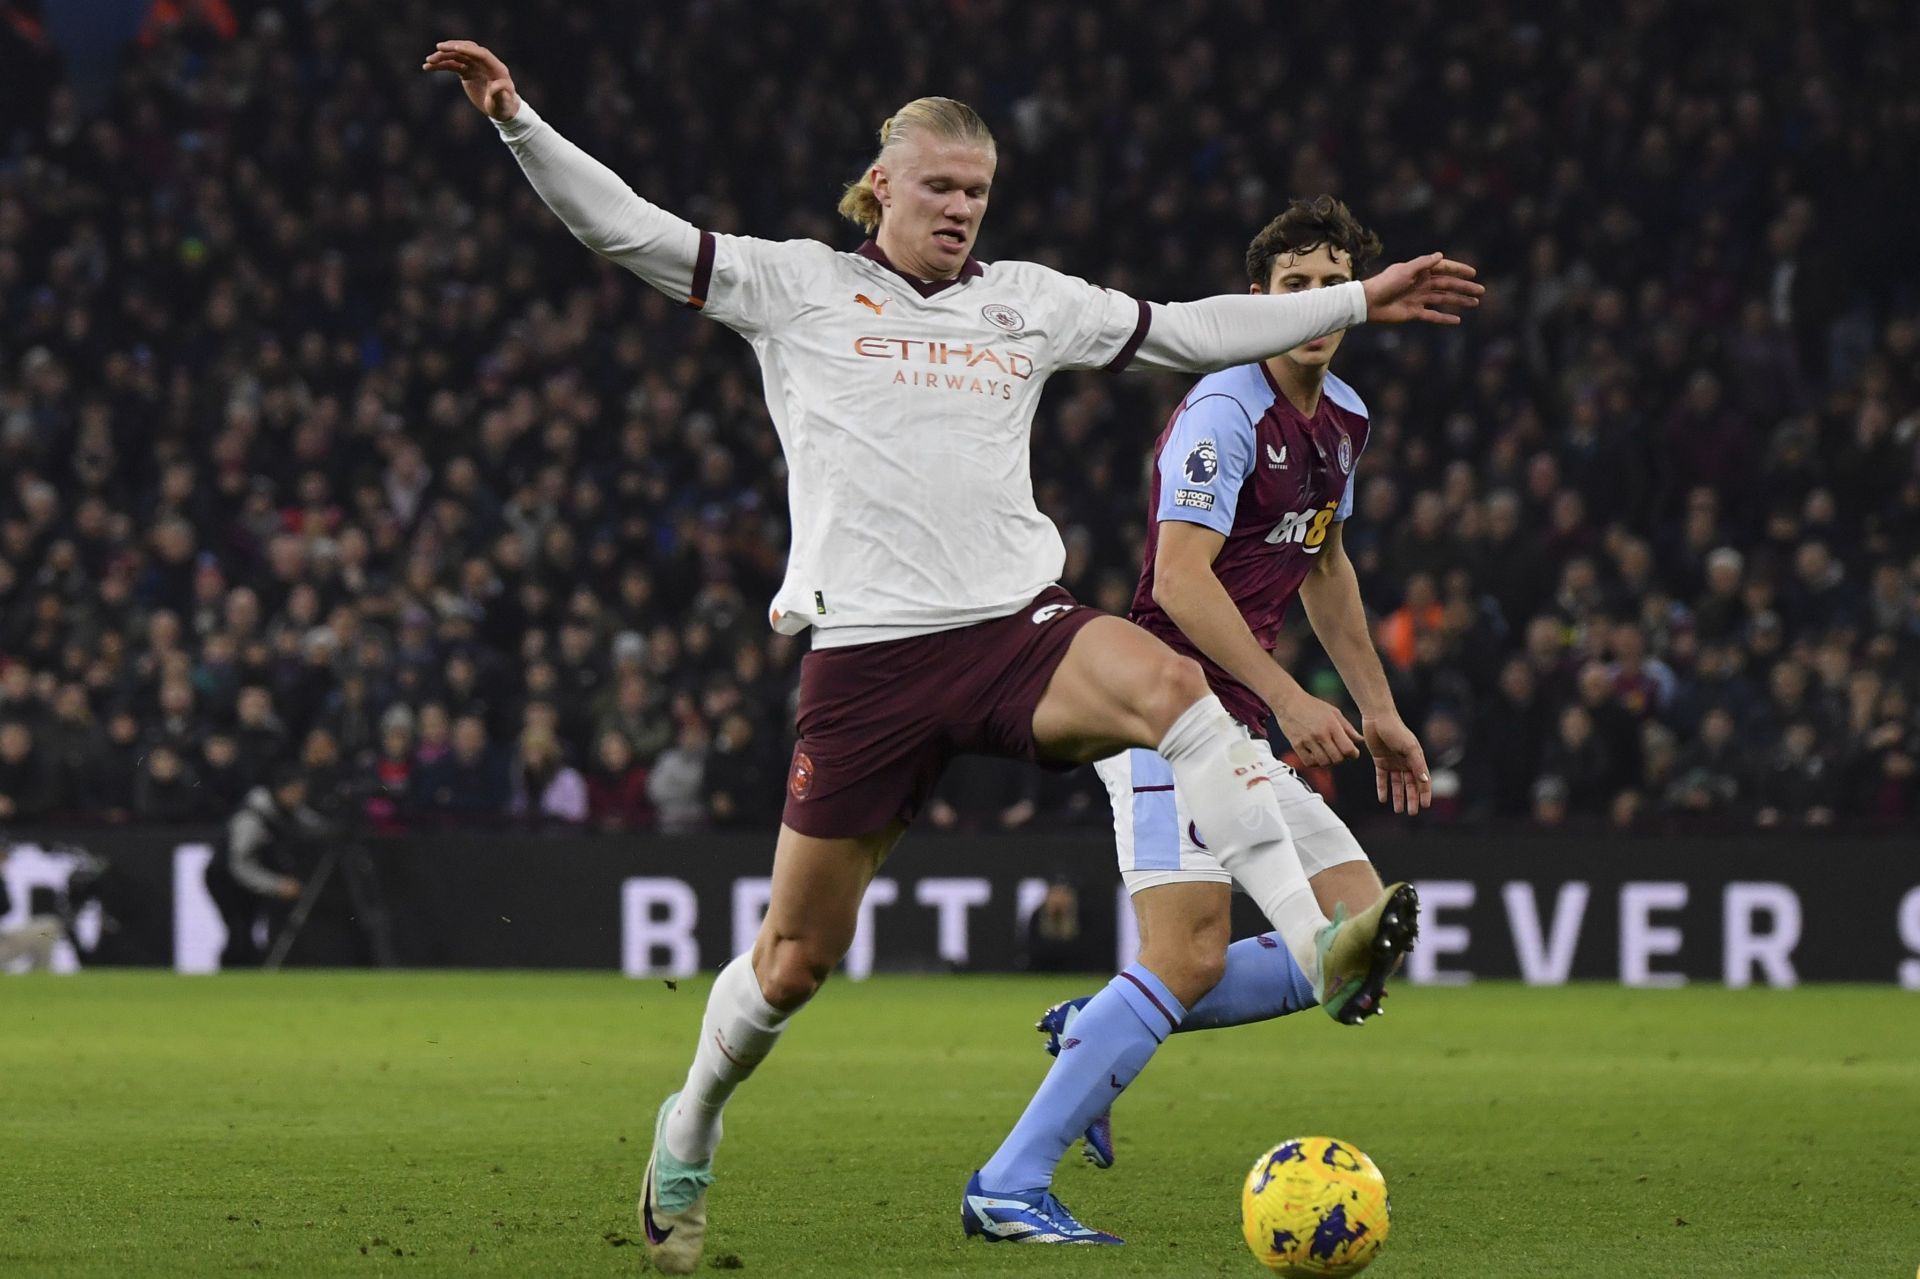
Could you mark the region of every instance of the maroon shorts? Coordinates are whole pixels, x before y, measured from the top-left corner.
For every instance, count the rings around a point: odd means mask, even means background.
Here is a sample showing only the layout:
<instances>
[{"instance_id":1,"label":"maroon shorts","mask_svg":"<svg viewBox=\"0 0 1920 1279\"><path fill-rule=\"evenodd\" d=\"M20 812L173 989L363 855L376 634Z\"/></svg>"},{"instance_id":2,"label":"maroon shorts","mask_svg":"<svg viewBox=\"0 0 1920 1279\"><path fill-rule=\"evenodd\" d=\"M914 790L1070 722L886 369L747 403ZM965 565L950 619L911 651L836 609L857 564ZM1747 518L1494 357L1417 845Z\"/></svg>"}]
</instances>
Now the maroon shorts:
<instances>
[{"instance_id":1,"label":"maroon shorts","mask_svg":"<svg viewBox=\"0 0 1920 1279\"><path fill-rule=\"evenodd\" d=\"M1032 717L1077 631L1103 613L1077 603L1066 589L1053 585L1013 615L904 640L813 650L802 661L797 725L799 738L789 775L783 823L806 836L845 839L872 834L897 821L911 821L929 797L950 759L959 754L980 754L1041 761L1032 732Z\"/></svg>"}]
</instances>

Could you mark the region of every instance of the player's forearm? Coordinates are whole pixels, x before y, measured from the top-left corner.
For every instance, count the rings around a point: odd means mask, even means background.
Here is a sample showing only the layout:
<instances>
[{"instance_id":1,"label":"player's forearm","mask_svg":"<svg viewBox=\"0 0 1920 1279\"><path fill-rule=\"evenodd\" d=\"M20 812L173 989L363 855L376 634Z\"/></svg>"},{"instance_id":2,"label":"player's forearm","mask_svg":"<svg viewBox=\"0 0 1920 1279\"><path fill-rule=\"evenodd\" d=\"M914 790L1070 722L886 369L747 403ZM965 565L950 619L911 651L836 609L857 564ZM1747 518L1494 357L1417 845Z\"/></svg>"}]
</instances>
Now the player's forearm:
<instances>
[{"instance_id":1,"label":"player's forearm","mask_svg":"<svg viewBox=\"0 0 1920 1279\"><path fill-rule=\"evenodd\" d=\"M701 234L693 225L637 196L615 173L560 134L523 100L514 118L495 125L540 197L583 244L634 272L672 298L686 299L694 276Z\"/></svg>"},{"instance_id":2,"label":"player's forearm","mask_svg":"<svg viewBox=\"0 0 1920 1279\"><path fill-rule=\"evenodd\" d=\"M1203 654L1273 707L1304 690L1256 639L1229 593L1209 567L1172 574L1157 574L1153 597L1158 605Z\"/></svg>"},{"instance_id":3,"label":"player's forearm","mask_svg":"<svg viewBox=\"0 0 1920 1279\"><path fill-rule=\"evenodd\" d=\"M1391 691L1371 636L1355 573L1345 553L1337 553L1337 557L1307 575L1299 594L1314 632L1333 663L1364 718L1397 714Z\"/></svg>"},{"instance_id":4,"label":"player's forearm","mask_svg":"<svg viewBox=\"0 0 1920 1279\"><path fill-rule=\"evenodd\" d=\"M1365 322L1368 307L1362 283L1355 281L1331 287L1272 295L1222 295L1185 303L1153 304L1150 325L1133 362L1134 366L1172 371L1203 372L1266 359L1314 339Z\"/></svg>"}]
</instances>

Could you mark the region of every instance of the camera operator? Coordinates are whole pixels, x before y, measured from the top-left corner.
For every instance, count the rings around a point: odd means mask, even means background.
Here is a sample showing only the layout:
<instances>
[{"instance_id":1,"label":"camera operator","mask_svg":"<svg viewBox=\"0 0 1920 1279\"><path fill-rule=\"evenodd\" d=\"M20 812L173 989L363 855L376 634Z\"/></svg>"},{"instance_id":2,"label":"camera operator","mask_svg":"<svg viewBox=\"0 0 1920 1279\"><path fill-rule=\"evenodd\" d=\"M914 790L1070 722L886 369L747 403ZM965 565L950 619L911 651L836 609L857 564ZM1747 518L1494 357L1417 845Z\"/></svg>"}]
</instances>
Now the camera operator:
<instances>
[{"instance_id":1,"label":"camera operator","mask_svg":"<svg viewBox=\"0 0 1920 1279\"><path fill-rule=\"evenodd\" d=\"M209 863L205 882L227 928L228 940L221 957L222 968L259 966L304 888L297 872L303 867L302 847L328 833L329 823L308 805L308 781L298 766L284 765L274 770L268 783L248 792L239 810L229 820L223 848ZM256 942L255 928L264 917L268 937L264 946Z\"/></svg>"}]
</instances>

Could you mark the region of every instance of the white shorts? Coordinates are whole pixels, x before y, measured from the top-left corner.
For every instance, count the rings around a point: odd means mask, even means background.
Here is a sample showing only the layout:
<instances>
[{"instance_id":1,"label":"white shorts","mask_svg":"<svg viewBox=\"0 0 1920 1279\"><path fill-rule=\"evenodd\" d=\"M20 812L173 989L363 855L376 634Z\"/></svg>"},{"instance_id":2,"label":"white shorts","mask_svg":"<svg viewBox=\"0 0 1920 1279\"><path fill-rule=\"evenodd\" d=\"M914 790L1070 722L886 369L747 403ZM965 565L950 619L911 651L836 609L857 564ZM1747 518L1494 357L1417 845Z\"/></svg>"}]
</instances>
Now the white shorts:
<instances>
[{"instance_id":1,"label":"white shorts","mask_svg":"<svg viewBox=\"0 0 1920 1279\"><path fill-rule=\"evenodd\" d=\"M1204 845L1205 831L1198 831L1175 785L1170 766L1153 750L1136 748L1096 762L1095 768L1107 789L1113 812L1118 864L1129 894L1163 884L1187 882L1234 882ZM1342 820L1291 768L1275 759L1267 741L1254 738L1308 878L1338 864L1366 860L1366 854Z\"/></svg>"}]
</instances>

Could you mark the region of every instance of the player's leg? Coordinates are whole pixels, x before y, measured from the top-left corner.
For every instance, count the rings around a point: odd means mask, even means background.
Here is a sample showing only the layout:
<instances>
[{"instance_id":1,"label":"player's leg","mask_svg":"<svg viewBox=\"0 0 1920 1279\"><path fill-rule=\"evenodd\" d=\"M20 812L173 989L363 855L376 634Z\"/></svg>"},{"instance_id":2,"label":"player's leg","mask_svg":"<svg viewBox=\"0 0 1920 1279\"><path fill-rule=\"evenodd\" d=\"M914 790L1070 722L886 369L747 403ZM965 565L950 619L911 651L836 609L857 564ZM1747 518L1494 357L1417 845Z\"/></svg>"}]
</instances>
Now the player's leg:
<instances>
[{"instance_id":1,"label":"player's leg","mask_svg":"<svg viewBox=\"0 0 1920 1279\"><path fill-rule=\"evenodd\" d=\"M1132 896L1139 936L1138 959L1158 974L1189 1010L1204 999L1222 978L1230 934L1231 887L1224 882L1174 881L1147 887Z\"/></svg>"},{"instance_id":2,"label":"player's leg","mask_svg":"<svg viewBox=\"0 0 1920 1279\"><path fill-rule=\"evenodd\" d=\"M1313 1008L1318 1002L1315 990L1278 937L1270 932L1238 940L1225 948L1221 976L1204 997L1191 1005L1179 1029L1182 1033L1265 1021ZM1380 898L1384 889L1371 864L1363 859L1316 872L1310 879L1317 901L1326 914L1361 912Z\"/></svg>"},{"instance_id":3,"label":"player's leg","mask_svg":"<svg viewBox=\"0 0 1920 1279\"><path fill-rule=\"evenodd\" d=\"M1141 937L1141 959L1169 967L1169 983L1178 990L1188 979L1171 975L1178 958L1162 957L1160 945L1149 946L1148 939L1205 935L1190 963L1211 967L1212 937L1229 937L1230 880L1207 849L1196 842L1197 828L1177 791L1168 804L1163 767L1149 751L1131 751L1095 764L1113 807L1119 866L1131 894ZM1381 899L1386 890L1356 837L1323 798L1273 755L1269 743L1255 740L1255 750L1280 799L1282 815L1319 906L1327 915L1359 913ZM1227 945L1224 969L1197 1000L1190 1000L1180 1032L1266 1020L1313 1007L1318 1001L1313 987L1276 934L1269 932ZM1080 996L1049 1009L1047 1029L1057 1035L1092 996ZM1417 912L1409 922L1408 946L1417 930ZM1220 911L1218 919L1198 908L1204 902ZM1253 874L1263 873L1265 863L1253 863Z\"/></svg>"},{"instance_id":4,"label":"player's leg","mask_svg":"<svg viewBox=\"0 0 1920 1279\"><path fill-rule=\"evenodd\" d=\"M1203 995L1216 976L1227 935L1209 928L1207 901L1193 901L1183 890L1209 890L1224 897L1227 877L1213 866L1218 883L1163 885L1167 909L1149 920L1138 959L1080 1007L1051 1009L1041 1028L1052 1030L1053 1064L1011 1132L975 1176L963 1201L963 1225L969 1235L1026 1242L1119 1242L1075 1222L1049 1191L1057 1164L1073 1141L1092 1127L1088 1156L1097 1163L1111 1162L1111 1147L1101 1140L1100 1121L1119 1092L1136 1077L1184 1014L1185 1003ZM1099 761L1096 768L1108 790L1114 813L1116 845L1123 871L1145 864L1152 874L1178 873L1181 862L1181 816L1168 765L1154 752L1135 749ZM1055 1015L1072 1015L1071 1028L1048 1024Z\"/></svg>"},{"instance_id":5,"label":"player's leg","mask_svg":"<svg viewBox=\"0 0 1920 1279\"><path fill-rule=\"evenodd\" d=\"M1161 1042L1179 1025L1186 1006L1203 997L1219 977L1229 935L1229 876L1187 833L1191 824L1165 760L1150 750L1132 749L1098 761L1095 768L1107 790L1114 818L1116 852L1141 924L1137 960L1094 996L1050 1009L1040 1027L1050 1032L1054 1063L1013 1129L975 1178L985 1194L1006 1203L1034 1204L1047 1198L1057 1164L1075 1139L1085 1133L1089 1161L1104 1167L1113 1162L1106 1117L1114 1100L1142 1071ZM969 1233L985 1232L970 1219Z\"/></svg>"},{"instance_id":6,"label":"player's leg","mask_svg":"<svg viewBox=\"0 0 1920 1279\"><path fill-rule=\"evenodd\" d=\"M1307 972L1318 970L1315 936L1326 925L1290 842L1272 789L1247 737L1211 693L1197 663L1179 655L1141 628L1117 618L1103 617L1083 627L1055 671L1032 718L1035 741L1052 758L1097 761L1129 746L1153 748L1166 761L1184 804L1208 838L1214 858L1238 880L1240 865L1250 858L1272 858L1271 896L1256 900Z\"/></svg>"},{"instance_id":7,"label":"player's leg","mask_svg":"<svg viewBox=\"0 0 1920 1279\"><path fill-rule=\"evenodd\" d=\"M1333 918L1347 918L1364 925L1372 943L1345 982L1342 993L1348 1001L1378 1012L1385 982L1417 940L1418 903L1411 887L1400 883L1384 888L1356 838L1330 806L1292 769L1276 759L1267 741L1254 742L1320 906ZM1235 943L1228 949L1226 971L1206 999L1191 1009L1182 1029L1204 1029L1266 1020L1314 1006L1324 995L1288 956L1278 952L1274 935L1264 934ZM1253 879L1242 884L1257 901L1264 889L1257 879L1270 871L1265 863L1253 862L1244 869Z\"/></svg>"},{"instance_id":8,"label":"player's leg","mask_svg":"<svg viewBox=\"0 0 1920 1279\"><path fill-rule=\"evenodd\" d=\"M1229 944L1231 893L1227 884L1201 881L1150 884L1131 897L1141 938L1140 961L1156 972L1167 973L1173 989L1204 989L1204 994L1185 1000L1189 1009L1175 1033L1257 1023L1315 1008L1318 1002L1314 989L1277 935L1268 932ZM1362 858L1315 872L1310 880L1323 912L1359 912L1378 899L1384 890L1371 864ZM1057 1058L1062 1042L1082 1037L1078 1014L1096 995L1082 995L1049 1007L1037 1028L1049 1035L1048 1051ZM1084 1157L1096 1168L1110 1168L1116 1161L1111 1107L1117 1093L1081 1133Z\"/></svg>"},{"instance_id":9,"label":"player's leg","mask_svg":"<svg viewBox=\"0 0 1920 1279\"><path fill-rule=\"evenodd\" d=\"M664 1273L689 1273L698 1266L704 1242L706 1189L712 1182L712 1157L722 1132L722 1113L730 1096L775 1047L790 1016L811 998L851 945L864 890L904 828L897 822L878 834L850 839L815 839L783 825L776 849L769 906L751 953L736 957L720 971L710 994L692 1066L681 1090L667 1098L657 1115L653 1149L644 1178L639 1210L653 1264Z\"/></svg>"},{"instance_id":10,"label":"player's leg","mask_svg":"<svg viewBox=\"0 0 1920 1279\"><path fill-rule=\"evenodd\" d=\"M768 909L751 952L728 963L713 987L695 1061L666 1129L667 1145L677 1158L697 1162L709 1158L720 1137L720 1113L733 1090L770 1051L787 1019L812 997L851 945L859 903L879 865L900 835L900 826L863 839L817 839L782 826L776 849Z\"/></svg>"},{"instance_id":11,"label":"player's leg","mask_svg":"<svg viewBox=\"0 0 1920 1279\"><path fill-rule=\"evenodd\" d=\"M1165 882L1136 893L1134 903L1141 927L1141 945L1136 961L1090 998L1055 1007L1042 1022L1053 1033L1054 1062L1015 1126L977 1175L987 1193L1033 1197L1049 1188L1059 1162L1075 1139L1086 1136L1088 1160L1101 1168L1112 1164L1112 1148L1105 1124L1110 1107L1143 1070L1165 1037L1180 1025L1187 1006L1205 996L1222 971L1228 936L1228 885L1224 882Z\"/></svg>"}]
</instances>

